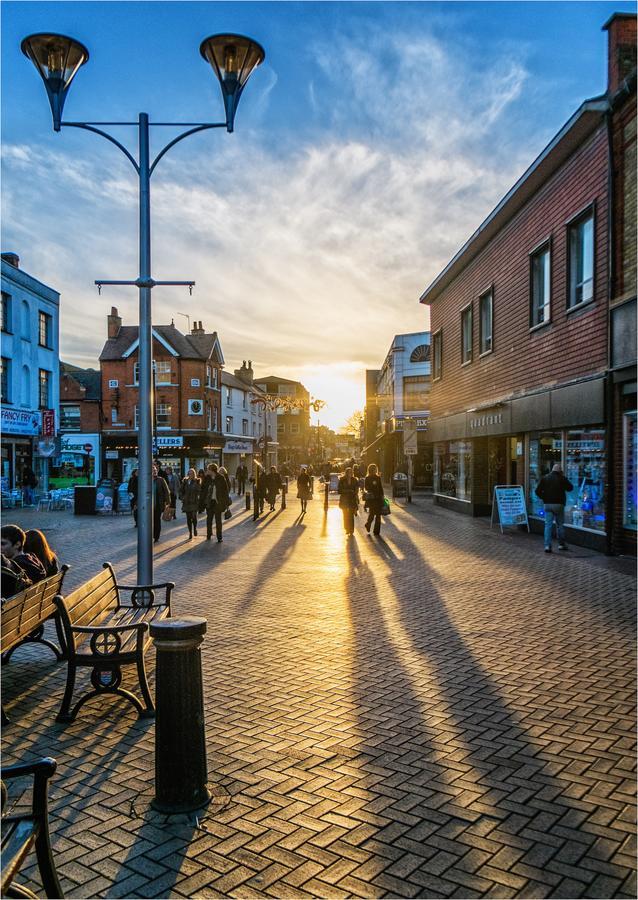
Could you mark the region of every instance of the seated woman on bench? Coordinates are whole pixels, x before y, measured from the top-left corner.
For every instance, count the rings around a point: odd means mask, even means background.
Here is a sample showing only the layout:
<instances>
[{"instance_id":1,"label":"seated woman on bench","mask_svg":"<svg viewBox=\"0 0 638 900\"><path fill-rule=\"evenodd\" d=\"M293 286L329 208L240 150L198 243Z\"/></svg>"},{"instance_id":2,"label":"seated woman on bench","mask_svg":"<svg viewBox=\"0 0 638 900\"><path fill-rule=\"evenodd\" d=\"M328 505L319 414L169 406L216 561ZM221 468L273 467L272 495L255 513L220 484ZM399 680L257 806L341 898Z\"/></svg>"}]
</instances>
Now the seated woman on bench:
<instances>
[{"instance_id":1,"label":"seated woman on bench","mask_svg":"<svg viewBox=\"0 0 638 900\"><path fill-rule=\"evenodd\" d=\"M0 530L0 547L2 554L22 569L34 584L46 578L47 574L44 567L38 558L32 554L25 551L24 547L26 535L22 529L15 525L5 525Z\"/></svg>"}]
</instances>

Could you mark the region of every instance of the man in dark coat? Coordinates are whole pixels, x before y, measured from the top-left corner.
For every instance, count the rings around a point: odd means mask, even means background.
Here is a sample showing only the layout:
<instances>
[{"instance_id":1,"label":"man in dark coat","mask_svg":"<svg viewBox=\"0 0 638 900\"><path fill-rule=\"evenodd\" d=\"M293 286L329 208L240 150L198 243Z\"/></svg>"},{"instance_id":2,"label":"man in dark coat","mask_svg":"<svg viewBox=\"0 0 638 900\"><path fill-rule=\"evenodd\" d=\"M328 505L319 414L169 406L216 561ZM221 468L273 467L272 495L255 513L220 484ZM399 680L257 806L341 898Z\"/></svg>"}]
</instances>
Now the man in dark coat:
<instances>
[{"instance_id":1,"label":"man in dark coat","mask_svg":"<svg viewBox=\"0 0 638 900\"><path fill-rule=\"evenodd\" d=\"M222 542L222 530L223 514L230 503L230 499L227 481L219 472L217 464L211 464L207 467L207 471L202 488L202 495L204 500L207 517L207 540L211 540L213 517L215 521L217 542Z\"/></svg>"},{"instance_id":2,"label":"man in dark coat","mask_svg":"<svg viewBox=\"0 0 638 900\"><path fill-rule=\"evenodd\" d=\"M535 493L543 501L545 514L544 529L544 548L546 553L552 553L552 528L555 520L560 550L564 551L568 549L565 541L564 520L564 513L566 502L566 493L573 490L573 484L564 476L560 464L556 463L552 468L551 472L542 478L536 488Z\"/></svg>"},{"instance_id":3,"label":"man in dark coat","mask_svg":"<svg viewBox=\"0 0 638 900\"><path fill-rule=\"evenodd\" d=\"M135 527L137 527L137 516L138 494L138 471L136 468L132 473L127 486L127 490L131 498L131 506L134 519Z\"/></svg>"},{"instance_id":4,"label":"man in dark coat","mask_svg":"<svg viewBox=\"0 0 638 900\"><path fill-rule=\"evenodd\" d=\"M277 494L281 491L283 482L281 476L277 471L276 466L271 466L269 472L265 477L266 498L270 505L270 510L274 512Z\"/></svg>"},{"instance_id":5,"label":"man in dark coat","mask_svg":"<svg viewBox=\"0 0 638 900\"><path fill-rule=\"evenodd\" d=\"M244 493L248 476L248 470L246 465L241 462L236 471L236 477L237 491L238 495L243 495Z\"/></svg>"},{"instance_id":6,"label":"man in dark coat","mask_svg":"<svg viewBox=\"0 0 638 900\"><path fill-rule=\"evenodd\" d=\"M158 468L155 464L153 467L153 508L154 530L154 541L158 542L161 534L162 516L165 508L170 505L170 492L165 479L158 474Z\"/></svg>"}]
</instances>

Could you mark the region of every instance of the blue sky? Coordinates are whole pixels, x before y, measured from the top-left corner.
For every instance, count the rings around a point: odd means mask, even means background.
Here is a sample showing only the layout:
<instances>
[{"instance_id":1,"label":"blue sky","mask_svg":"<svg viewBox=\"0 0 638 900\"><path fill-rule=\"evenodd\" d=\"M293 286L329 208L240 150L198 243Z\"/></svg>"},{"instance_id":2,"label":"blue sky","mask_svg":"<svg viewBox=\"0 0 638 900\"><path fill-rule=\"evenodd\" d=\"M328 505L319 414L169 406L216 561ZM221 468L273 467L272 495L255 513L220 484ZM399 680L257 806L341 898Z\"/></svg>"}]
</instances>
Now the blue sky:
<instances>
[{"instance_id":1,"label":"blue sky","mask_svg":"<svg viewBox=\"0 0 638 900\"><path fill-rule=\"evenodd\" d=\"M142 110L158 121L219 121L222 116L221 91L198 49L204 36L223 31L246 33L264 45L267 61L253 76L240 103L234 135L217 130L190 138L172 151L158 167L152 183L153 277L197 280L194 297L177 288L154 289L154 322L185 325L184 311L219 333L229 369L252 357L257 372L302 379L314 394L328 400L324 421L335 426L363 402L363 371L380 365L395 333L427 328L427 312L417 297L584 99L606 90L606 34L600 28L614 11L635 11L635 3L572 2L414 3L2 2L2 249L19 253L24 270L62 292L62 357L79 365L94 365L105 337L107 311L116 304L127 324L137 321L137 298L134 288L109 289L98 298L93 279L137 277L137 182L127 160L105 141L71 128L54 135L43 85L18 47L23 36L40 30L68 33L86 44L92 56L70 89L64 116L71 120L132 120ZM118 129L117 137L135 146L135 132ZM167 129L156 129L153 140L168 139Z\"/></svg>"}]
</instances>

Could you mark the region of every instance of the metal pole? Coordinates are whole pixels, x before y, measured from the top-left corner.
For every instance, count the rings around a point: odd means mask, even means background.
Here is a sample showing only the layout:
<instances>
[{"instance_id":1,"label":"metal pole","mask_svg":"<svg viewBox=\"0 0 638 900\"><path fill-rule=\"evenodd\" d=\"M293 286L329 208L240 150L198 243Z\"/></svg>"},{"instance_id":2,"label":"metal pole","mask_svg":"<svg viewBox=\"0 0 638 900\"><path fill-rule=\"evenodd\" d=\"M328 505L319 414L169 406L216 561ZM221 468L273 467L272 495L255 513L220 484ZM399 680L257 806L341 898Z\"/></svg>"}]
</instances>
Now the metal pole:
<instances>
[{"instance_id":1,"label":"metal pole","mask_svg":"<svg viewBox=\"0 0 638 900\"><path fill-rule=\"evenodd\" d=\"M413 466L413 458L410 454L407 459L408 463L408 471L407 494L407 502L410 503L412 502L412 488Z\"/></svg>"},{"instance_id":2,"label":"metal pole","mask_svg":"<svg viewBox=\"0 0 638 900\"><path fill-rule=\"evenodd\" d=\"M139 380L138 407L139 411L138 450L138 565L137 576L138 584L148 585L153 583L153 489L152 466L152 414L153 406L152 387L152 334L151 287L139 286ZM139 277L141 282L150 281L151 275L150 203L149 141L149 128L148 113L139 113Z\"/></svg>"}]
</instances>

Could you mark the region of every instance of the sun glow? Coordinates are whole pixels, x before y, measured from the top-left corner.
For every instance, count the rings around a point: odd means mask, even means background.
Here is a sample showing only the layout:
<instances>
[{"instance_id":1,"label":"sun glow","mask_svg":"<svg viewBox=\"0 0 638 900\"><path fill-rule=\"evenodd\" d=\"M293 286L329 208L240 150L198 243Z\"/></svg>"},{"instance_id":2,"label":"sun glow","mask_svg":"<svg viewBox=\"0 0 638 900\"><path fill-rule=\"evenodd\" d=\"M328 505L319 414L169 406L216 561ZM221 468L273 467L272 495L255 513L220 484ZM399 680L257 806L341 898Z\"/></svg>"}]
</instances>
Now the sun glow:
<instances>
[{"instance_id":1,"label":"sun glow","mask_svg":"<svg viewBox=\"0 0 638 900\"><path fill-rule=\"evenodd\" d=\"M337 431L343 427L350 416L357 410L362 410L365 404L365 363L358 362L343 362L313 366L307 365L283 370L287 367L278 367L278 374L301 382L311 394L311 398L325 401L325 406L317 413L311 410L311 424L316 425L317 421Z\"/></svg>"}]
</instances>

